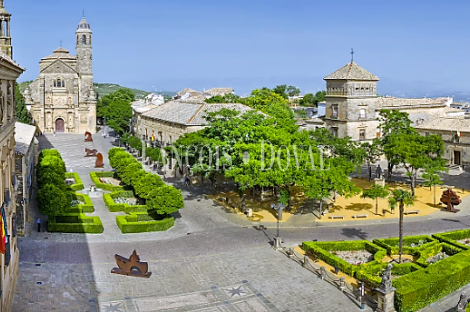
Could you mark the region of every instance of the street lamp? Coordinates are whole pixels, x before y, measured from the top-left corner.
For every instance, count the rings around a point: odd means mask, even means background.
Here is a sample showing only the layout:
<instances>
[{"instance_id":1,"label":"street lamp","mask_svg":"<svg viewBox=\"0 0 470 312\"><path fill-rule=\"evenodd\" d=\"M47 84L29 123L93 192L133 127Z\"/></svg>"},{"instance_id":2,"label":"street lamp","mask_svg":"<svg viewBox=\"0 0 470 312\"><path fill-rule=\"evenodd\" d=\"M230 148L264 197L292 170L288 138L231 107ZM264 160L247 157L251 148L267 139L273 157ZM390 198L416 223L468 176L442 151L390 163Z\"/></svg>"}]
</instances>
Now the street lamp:
<instances>
[{"instance_id":1,"label":"street lamp","mask_svg":"<svg viewBox=\"0 0 470 312\"><path fill-rule=\"evenodd\" d=\"M280 220L282 220L282 214L283 210L285 207L285 205L281 203L277 203L279 204L271 204L271 208L272 208L277 211L277 234L274 238L274 248L276 249L280 249L282 248L281 243L282 243L282 239L280 236Z\"/></svg>"}]
</instances>

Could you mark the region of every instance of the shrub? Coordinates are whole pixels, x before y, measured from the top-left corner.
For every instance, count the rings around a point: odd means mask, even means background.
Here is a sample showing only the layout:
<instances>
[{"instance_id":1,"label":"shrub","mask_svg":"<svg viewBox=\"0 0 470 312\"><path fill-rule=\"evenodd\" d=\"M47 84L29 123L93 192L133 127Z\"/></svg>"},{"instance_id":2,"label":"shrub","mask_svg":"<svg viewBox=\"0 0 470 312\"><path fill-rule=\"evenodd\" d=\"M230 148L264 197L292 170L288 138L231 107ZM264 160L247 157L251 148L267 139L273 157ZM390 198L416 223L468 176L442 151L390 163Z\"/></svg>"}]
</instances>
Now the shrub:
<instances>
[{"instance_id":1,"label":"shrub","mask_svg":"<svg viewBox=\"0 0 470 312\"><path fill-rule=\"evenodd\" d=\"M84 188L82 181L79 176L78 173L74 172L68 172L66 173L65 174L65 178L74 178L76 183L69 186L68 186L71 190L76 191L83 190Z\"/></svg>"},{"instance_id":2,"label":"shrub","mask_svg":"<svg viewBox=\"0 0 470 312\"><path fill-rule=\"evenodd\" d=\"M413 245L416 244L424 243L419 247L423 247L429 243L438 242L430 236L424 235L420 236L407 236L403 237L403 254L408 254L412 255L416 254L418 247L410 247ZM374 239L372 242L379 246L386 249L389 255L397 255L399 252L399 238L389 238L385 239Z\"/></svg>"},{"instance_id":3,"label":"shrub","mask_svg":"<svg viewBox=\"0 0 470 312\"><path fill-rule=\"evenodd\" d=\"M37 196L38 206L41 213L50 217L64 212L70 207L71 197L68 192L65 191L53 184L45 184L42 188L38 190Z\"/></svg>"},{"instance_id":4,"label":"shrub","mask_svg":"<svg viewBox=\"0 0 470 312\"><path fill-rule=\"evenodd\" d=\"M302 243L302 248L308 253L312 254L332 266L337 267L343 272L354 277L355 272L361 270L362 268L361 277L368 274L366 267L379 263L386 254L386 251L378 246L366 240L359 241L349 241L317 242L306 242ZM334 255L329 251L336 251L358 250L366 250L374 254L374 261L360 265L353 265L342 259ZM366 280L372 283L376 283L376 279L370 279L366 278ZM377 280L379 284L381 279Z\"/></svg>"},{"instance_id":5,"label":"shrub","mask_svg":"<svg viewBox=\"0 0 470 312\"><path fill-rule=\"evenodd\" d=\"M74 207L69 208L67 211L69 213L93 213L94 211L94 207L92 202L89 196L85 194L77 193L72 192L71 195L72 200L78 200L82 202L84 202L84 204L80 204Z\"/></svg>"},{"instance_id":6,"label":"shrub","mask_svg":"<svg viewBox=\"0 0 470 312\"><path fill-rule=\"evenodd\" d=\"M137 174L137 179L133 180L133 186L137 195L144 199L149 199L152 192L158 187L164 186L165 184L159 176L154 174L149 173L141 169Z\"/></svg>"},{"instance_id":7,"label":"shrub","mask_svg":"<svg viewBox=\"0 0 470 312\"><path fill-rule=\"evenodd\" d=\"M403 312L416 311L455 291L466 284L470 283L470 250L465 250L451 257L442 260L434 264L401 277L392 281L393 286L397 289L395 296L395 307L398 311Z\"/></svg>"},{"instance_id":8,"label":"shrub","mask_svg":"<svg viewBox=\"0 0 470 312\"><path fill-rule=\"evenodd\" d=\"M108 194L103 194L104 201L110 212L117 212L122 211L126 213L137 212L147 212L148 208L144 205L130 205L126 203L115 203L113 199L121 197L127 198L134 197L133 191L119 191Z\"/></svg>"},{"instance_id":9,"label":"shrub","mask_svg":"<svg viewBox=\"0 0 470 312\"><path fill-rule=\"evenodd\" d=\"M76 233L95 233L95 234L103 232L103 226L101 221L99 217L89 217L83 214L67 213L69 214L63 214L50 218L48 224L48 230L51 232Z\"/></svg>"},{"instance_id":10,"label":"shrub","mask_svg":"<svg viewBox=\"0 0 470 312\"><path fill-rule=\"evenodd\" d=\"M170 214L176 212L180 209L184 208L184 202L182 196L181 190L177 189L172 186L166 185L164 186L158 187L150 193L149 198L146 203L148 207L148 209L159 214Z\"/></svg>"},{"instance_id":11,"label":"shrub","mask_svg":"<svg viewBox=\"0 0 470 312\"><path fill-rule=\"evenodd\" d=\"M122 182L128 185L133 185L133 181L137 179L137 175L142 168L141 164L137 162L133 162L122 168L120 175Z\"/></svg>"},{"instance_id":12,"label":"shrub","mask_svg":"<svg viewBox=\"0 0 470 312\"><path fill-rule=\"evenodd\" d=\"M466 229L464 230L460 230L443 233L435 234L431 236L435 238L442 242L445 242L449 244L466 250L470 249L470 246L457 242L457 240L460 240L468 238L470 239L470 229Z\"/></svg>"},{"instance_id":13,"label":"shrub","mask_svg":"<svg viewBox=\"0 0 470 312\"><path fill-rule=\"evenodd\" d=\"M112 191L111 192L124 190L124 186L116 186L104 183L103 183L98 179L108 177L114 177L115 174L112 172L90 172L90 176L93 182L97 188L108 191Z\"/></svg>"},{"instance_id":14,"label":"shrub","mask_svg":"<svg viewBox=\"0 0 470 312\"><path fill-rule=\"evenodd\" d=\"M158 231L164 231L170 229L174 224L174 218L170 216L165 216L162 220L139 221L139 217L141 219L149 220L146 214L141 214L131 213L130 215L122 216L116 216L116 221L119 228L121 229L122 233L136 233Z\"/></svg>"}]
</instances>

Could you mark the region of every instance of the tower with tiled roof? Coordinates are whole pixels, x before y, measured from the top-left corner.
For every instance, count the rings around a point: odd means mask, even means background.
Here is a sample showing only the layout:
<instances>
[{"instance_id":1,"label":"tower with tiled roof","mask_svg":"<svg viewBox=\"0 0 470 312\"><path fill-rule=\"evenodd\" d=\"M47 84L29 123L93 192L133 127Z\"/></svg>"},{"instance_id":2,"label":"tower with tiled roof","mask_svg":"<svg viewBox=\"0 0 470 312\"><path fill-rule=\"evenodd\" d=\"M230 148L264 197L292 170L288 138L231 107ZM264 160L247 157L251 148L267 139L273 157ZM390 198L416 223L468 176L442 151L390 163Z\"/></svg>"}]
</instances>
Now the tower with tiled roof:
<instances>
[{"instance_id":1,"label":"tower with tiled roof","mask_svg":"<svg viewBox=\"0 0 470 312\"><path fill-rule=\"evenodd\" d=\"M326 105L325 122L333 134L339 137L344 137L348 136L356 140L370 141L377 136L376 118L375 105L377 94L377 84L379 78L358 65L352 61L324 78L326 82Z\"/></svg>"}]
</instances>

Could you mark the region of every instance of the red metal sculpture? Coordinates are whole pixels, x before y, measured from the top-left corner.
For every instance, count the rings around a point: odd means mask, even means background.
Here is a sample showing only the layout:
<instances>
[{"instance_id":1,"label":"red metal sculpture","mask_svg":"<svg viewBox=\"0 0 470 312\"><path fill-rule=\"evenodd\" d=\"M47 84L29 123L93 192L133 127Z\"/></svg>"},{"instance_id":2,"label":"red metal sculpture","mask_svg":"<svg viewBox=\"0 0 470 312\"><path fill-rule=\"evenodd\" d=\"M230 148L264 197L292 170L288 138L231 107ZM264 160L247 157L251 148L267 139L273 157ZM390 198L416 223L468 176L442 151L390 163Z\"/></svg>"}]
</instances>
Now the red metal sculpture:
<instances>
[{"instance_id":1,"label":"red metal sculpture","mask_svg":"<svg viewBox=\"0 0 470 312\"><path fill-rule=\"evenodd\" d=\"M148 271L148 262L140 262L140 258L137 254L135 249L129 259L123 257L115 253L115 258L118 268L113 268L111 272L112 273L130 276L138 277L142 277L149 278L152 273Z\"/></svg>"},{"instance_id":2,"label":"red metal sculpture","mask_svg":"<svg viewBox=\"0 0 470 312\"><path fill-rule=\"evenodd\" d=\"M86 155L84 156L87 157L96 157L97 155L97 150L95 149L91 149L85 148Z\"/></svg>"},{"instance_id":3,"label":"red metal sculpture","mask_svg":"<svg viewBox=\"0 0 470 312\"><path fill-rule=\"evenodd\" d=\"M98 153L96 156L97 158L95 162L95 168L100 168L104 167L103 156L101 153Z\"/></svg>"},{"instance_id":4,"label":"red metal sculpture","mask_svg":"<svg viewBox=\"0 0 470 312\"><path fill-rule=\"evenodd\" d=\"M91 133L87 131L85 134L85 138L86 136L85 141L87 142L91 142L93 141L92 136L92 134Z\"/></svg>"},{"instance_id":5,"label":"red metal sculpture","mask_svg":"<svg viewBox=\"0 0 470 312\"><path fill-rule=\"evenodd\" d=\"M458 205L462 202L461 201L460 197L456 194L456 192L449 188L448 189L444 191L440 199L441 202L447 205L446 210L447 208L447 211L456 213L456 212L460 211L459 209L455 209L453 205Z\"/></svg>"}]
</instances>

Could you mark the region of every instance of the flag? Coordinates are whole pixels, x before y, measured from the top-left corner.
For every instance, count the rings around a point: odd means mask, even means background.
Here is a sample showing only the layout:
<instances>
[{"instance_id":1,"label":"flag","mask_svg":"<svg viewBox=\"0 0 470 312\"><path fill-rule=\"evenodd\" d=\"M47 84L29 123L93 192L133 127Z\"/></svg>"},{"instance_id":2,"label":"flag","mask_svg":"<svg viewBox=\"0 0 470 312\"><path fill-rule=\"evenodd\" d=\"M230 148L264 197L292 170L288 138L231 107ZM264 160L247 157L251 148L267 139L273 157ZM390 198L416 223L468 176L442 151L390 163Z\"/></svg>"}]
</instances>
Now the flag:
<instances>
[{"instance_id":1,"label":"flag","mask_svg":"<svg viewBox=\"0 0 470 312\"><path fill-rule=\"evenodd\" d=\"M461 135L460 131L457 131L457 137L461 137Z\"/></svg>"},{"instance_id":2,"label":"flag","mask_svg":"<svg viewBox=\"0 0 470 312\"><path fill-rule=\"evenodd\" d=\"M6 224L5 219L4 208L2 204L2 208L0 212L1 216L0 221L1 225L0 234L0 253L4 254L6 249L5 244L6 246Z\"/></svg>"},{"instance_id":3,"label":"flag","mask_svg":"<svg viewBox=\"0 0 470 312\"><path fill-rule=\"evenodd\" d=\"M155 136L152 132L152 135L151 140L154 141L155 141Z\"/></svg>"}]
</instances>

